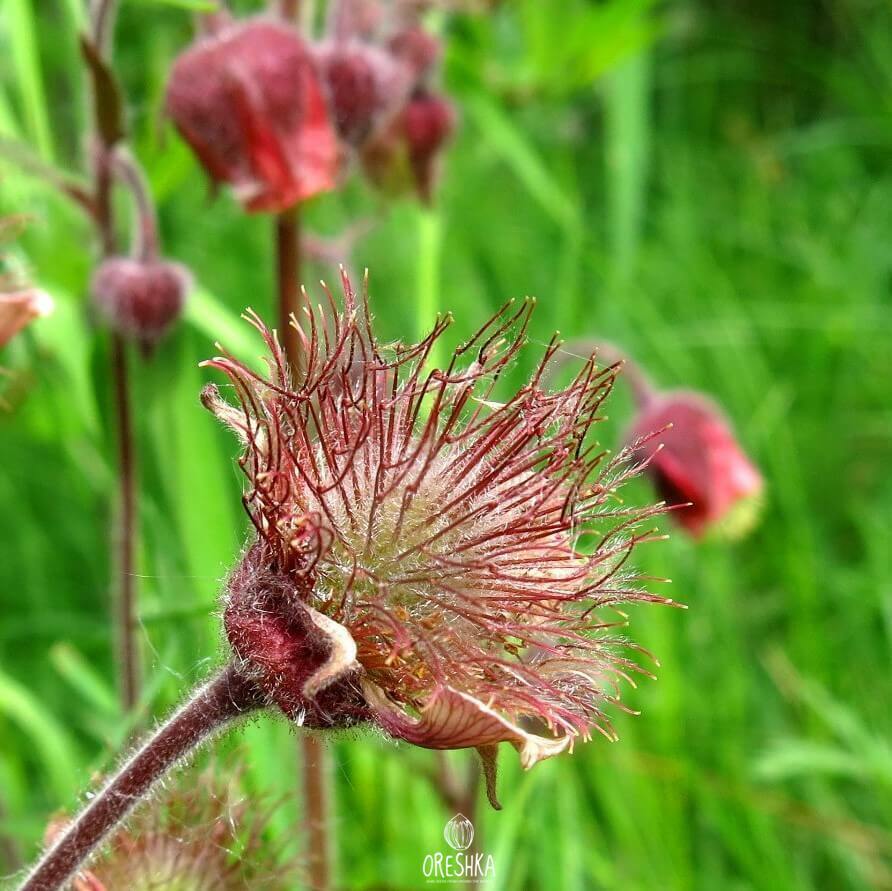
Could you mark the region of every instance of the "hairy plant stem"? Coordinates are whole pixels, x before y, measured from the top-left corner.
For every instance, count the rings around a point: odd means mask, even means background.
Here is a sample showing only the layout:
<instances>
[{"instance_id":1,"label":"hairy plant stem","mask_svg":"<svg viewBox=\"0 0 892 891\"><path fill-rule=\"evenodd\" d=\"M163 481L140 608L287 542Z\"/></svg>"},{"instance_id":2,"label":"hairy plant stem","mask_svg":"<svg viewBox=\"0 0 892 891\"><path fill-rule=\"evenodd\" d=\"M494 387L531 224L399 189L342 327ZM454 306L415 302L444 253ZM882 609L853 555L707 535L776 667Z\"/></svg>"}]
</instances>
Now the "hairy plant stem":
<instances>
[{"instance_id":1,"label":"hairy plant stem","mask_svg":"<svg viewBox=\"0 0 892 891\"><path fill-rule=\"evenodd\" d=\"M121 705L124 712L130 712L138 702L140 685L139 652L136 638L137 586L135 568L135 556L137 507L136 464L126 344L120 335L113 335L111 342L110 372L113 379L116 446L118 459L118 524L114 550L113 610L116 627L118 682ZM95 172L95 189L96 225L104 258L117 252L111 196L113 178L111 150L101 143L96 149Z\"/></svg>"},{"instance_id":2,"label":"hairy plant stem","mask_svg":"<svg viewBox=\"0 0 892 891\"><path fill-rule=\"evenodd\" d=\"M265 699L253 682L245 678L231 664L201 687L131 756L118 773L90 802L51 845L20 887L19 891L55 891L62 888L83 865L93 851L150 792L153 786L174 766L215 733L236 719L265 705Z\"/></svg>"},{"instance_id":3,"label":"hairy plant stem","mask_svg":"<svg viewBox=\"0 0 892 891\"><path fill-rule=\"evenodd\" d=\"M307 830L307 863L310 888L314 891L327 891L331 885L331 851L330 824L327 785L327 752L320 740L312 734L305 734L300 739L303 774L303 788Z\"/></svg>"},{"instance_id":4,"label":"hairy plant stem","mask_svg":"<svg viewBox=\"0 0 892 891\"><path fill-rule=\"evenodd\" d=\"M307 822L306 856L308 865L310 886L314 891L326 891L331 883L329 820L326 781L327 773L327 751L313 735L304 735L300 741L300 757L302 764L303 795ZM304 365L300 339L290 320L292 315L299 320L303 297L300 285L301 249L299 217L299 210L296 206L279 214L275 222L278 306L278 333L287 357L293 378L299 379Z\"/></svg>"},{"instance_id":5,"label":"hairy plant stem","mask_svg":"<svg viewBox=\"0 0 892 891\"><path fill-rule=\"evenodd\" d=\"M299 322L302 316L300 311L303 299L300 283L300 232L299 209L295 206L277 215L275 223L278 305L278 333L290 365L293 377L298 378L304 365L300 340L297 332L291 323L292 314Z\"/></svg>"},{"instance_id":6,"label":"hairy plant stem","mask_svg":"<svg viewBox=\"0 0 892 891\"><path fill-rule=\"evenodd\" d=\"M113 335L111 344L110 369L114 390L115 431L118 460L118 477L119 525L114 547L113 615L117 633L119 695L123 711L130 712L138 701L140 684L139 653L136 635L137 587L135 567L136 520L138 516L135 453L126 344L119 335ZM113 255L118 251L112 197L114 177L115 148L103 139L101 100L94 85L93 95L94 135L95 142L93 164L93 218L99 240L102 259ZM116 6L115 0L95 0L91 8L94 43L103 57L108 60Z\"/></svg>"},{"instance_id":7,"label":"hairy plant stem","mask_svg":"<svg viewBox=\"0 0 892 891\"><path fill-rule=\"evenodd\" d=\"M471 857L481 850L481 831L477 821L478 812L477 808L480 786L480 769L473 758L467 757L465 775L456 772L450 760L450 753L440 750L434 752L435 766L429 775L434 788L450 816L460 814L466 817L474 826L474 837L471 845L466 852ZM473 881L461 886L471 891L479 886ZM471 752L462 752L462 756L469 756Z\"/></svg>"}]
</instances>

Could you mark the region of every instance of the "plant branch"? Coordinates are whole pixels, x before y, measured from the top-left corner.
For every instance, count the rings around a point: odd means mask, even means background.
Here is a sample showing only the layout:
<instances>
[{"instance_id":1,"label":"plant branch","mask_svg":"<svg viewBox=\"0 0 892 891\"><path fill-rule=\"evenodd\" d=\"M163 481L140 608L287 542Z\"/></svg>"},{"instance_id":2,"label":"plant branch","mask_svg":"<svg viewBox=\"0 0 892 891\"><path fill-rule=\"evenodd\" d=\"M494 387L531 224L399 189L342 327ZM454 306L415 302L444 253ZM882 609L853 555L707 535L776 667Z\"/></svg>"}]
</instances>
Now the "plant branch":
<instances>
[{"instance_id":1,"label":"plant branch","mask_svg":"<svg viewBox=\"0 0 892 891\"><path fill-rule=\"evenodd\" d=\"M303 366L303 359L300 340L297 332L291 322L292 316L300 322L303 297L300 285L300 231L299 212L297 206L281 213L276 217L275 226L278 302L278 334L286 353L294 377L298 377Z\"/></svg>"},{"instance_id":2,"label":"plant branch","mask_svg":"<svg viewBox=\"0 0 892 891\"><path fill-rule=\"evenodd\" d=\"M326 891L330 888L331 880L330 858L331 856L329 830L330 821L327 788L327 752L318 737L308 734L301 738L301 753L303 765L303 782L307 829L307 862L310 888L314 891Z\"/></svg>"},{"instance_id":3,"label":"plant branch","mask_svg":"<svg viewBox=\"0 0 892 891\"><path fill-rule=\"evenodd\" d=\"M90 13L91 25L91 37L94 44L102 55L107 55L114 26L114 20L117 10L116 0L92 0Z\"/></svg>"},{"instance_id":4,"label":"plant branch","mask_svg":"<svg viewBox=\"0 0 892 891\"><path fill-rule=\"evenodd\" d=\"M157 259L159 251L159 240L156 213L144 172L130 151L121 145L114 150L112 162L113 171L129 190L133 199L134 215L134 223L132 241L132 253L134 257L144 261Z\"/></svg>"},{"instance_id":5,"label":"plant branch","mask_svg":"<svg viewBox=\"0 0 892 891\"><path fill-rule=\"evenodd\" d=\"M263 706L265 701L255 684L241 676L231 664L194 693L123 766L120 771L72 822L48 849L20 887L19 891L58 891L80 869L93 851L150 792L153 786L174 766L214 734L241 716Z\"/></svg>"},{"instance_id":6,"label":"plant branch","mask_svg":"<svg viewBox=\"0 0 892 891\"><path fill-rule=\"evenodd\" d=\"M298 207L279 213L275 222L278 305L278 332L294 378L299 376L304 363L299 337L291 322L292 315L299 320L303 296L300 287L301 246ZM307 841L307 857L311 889L315 891L325 891L330 885L329 817L326 790L326 752L317 739L309 735L301 738L300 755L302 763L303 788L308 830Z\"/></svg>"}]
</instances>

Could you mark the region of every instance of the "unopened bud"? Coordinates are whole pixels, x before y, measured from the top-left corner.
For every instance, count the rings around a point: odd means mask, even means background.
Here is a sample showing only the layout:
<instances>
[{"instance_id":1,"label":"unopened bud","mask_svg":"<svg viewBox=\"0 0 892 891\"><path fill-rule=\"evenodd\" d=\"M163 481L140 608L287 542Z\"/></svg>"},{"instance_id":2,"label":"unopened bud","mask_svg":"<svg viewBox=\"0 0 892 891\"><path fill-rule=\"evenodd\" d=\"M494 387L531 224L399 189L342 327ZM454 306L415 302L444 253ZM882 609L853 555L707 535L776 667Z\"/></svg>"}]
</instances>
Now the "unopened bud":
<instances>
[{"instance_id":1,"label":"unopened bud","mask_svg":"<svg viewBox=\"0 0 892 891\"><path fill-rule=\"evenodd\" d=\"M327 91L331 115L340 137L351 145L358 146L376 129L396 112L406 99L412 80L410 71L384 51L372 45L358 41L337 41L324 44L317 49L317 56L321 77Z\"/></svg>"},{"instance_id":2,"label":"unopened bud","mask_svg":"<svg viewBox=\"0 0 892 891\"><path fill-rule=\"evenodd\" d=\"M181 265L157 260L145 261L122 257L113 257L101 263L92 280L92 293L95 304L113 331L126 337L135 339L145 350L150 350L178 319L181 313L189 283L189 275Z\"/></svg>"}]
</instances>

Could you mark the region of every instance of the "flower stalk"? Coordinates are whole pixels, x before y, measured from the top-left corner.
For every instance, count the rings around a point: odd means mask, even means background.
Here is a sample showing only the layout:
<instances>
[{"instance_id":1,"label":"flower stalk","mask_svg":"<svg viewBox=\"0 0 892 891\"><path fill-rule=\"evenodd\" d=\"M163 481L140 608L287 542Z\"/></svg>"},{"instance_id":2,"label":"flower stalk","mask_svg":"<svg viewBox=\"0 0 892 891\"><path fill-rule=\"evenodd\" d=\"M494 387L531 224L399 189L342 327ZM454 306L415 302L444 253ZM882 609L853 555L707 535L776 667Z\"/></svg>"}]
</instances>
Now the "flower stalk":
<instances>
[{"instance_id":1,"label":"flower stalk","mask_svg":"<svg viewBox=\"0 0 892 891\"><path fill-rule=\"evenodd\" d=\"M330 865L331 841L329 834L329 812L326 779L327 752L319 740L311 735L303 735L299 742L304 804L307 820L306 854L310 883L314 891L323 891L330 887L331 873ZM298 331L291 322L292 318L299 319L302 294L300 285L301 253L299 204L276 215L275 224L279 334L293 379L298 379L304 366Z\"/></svg>"},{"instance_id":2,"label":"flower stalk","mask_svg":"<svg viewBox=\"0 0 892 891\"><path fill-rule=\"evenodd\" d=\"M134 436L130 403L130 385L125 341L119 333L114 333L111 344L111 369L113 381L116 422L116 445L118 457L118 481L119 525L116 540L115 570L117 574L114 608L117 626L119 693L123 712L130 712L138 701L140 680L138 648L135 636L135 618L137 595L135 568L135 550L137 503ZM113 256L117 249L112 199L114 177L113 160L114 145L110 142L108 128L104 123L104 98L102 94L102 82L94 76L92 98L95 123L94 174L94 218L103 260ZM99 0L93 8L93 45L99 61L106 64L115 12L113 0Z\"/></svg>"},{"instance_id":3,"label":"flower stalk","mask_svg":"<svg viewBox=\"0 0 892 891\"><path fill-rule=\"evenodd\" d=\"M301 348L297 331L290 321L292 317L299 319L302 296L300 284L300 274L301 262L299 205L275 215L275 230L278 306L278 332L294 377L299 374L302 366Z\"/></svg>"},{"instance_id":4,"label":"flower stalk","mask_svg":"<svg viewBox=\"0 0 892 891\"><path fill-rule=\"evenodd\" d=\"M20 887L20 891L56 891L64 886L80 869L95 849L150 792L152 788L169 770L217 732L235 720L263 706L265 699L254 684L230 665L195 692L124 765L120 771L73 821L48 849Z\"/></svg>"}]
</instances>

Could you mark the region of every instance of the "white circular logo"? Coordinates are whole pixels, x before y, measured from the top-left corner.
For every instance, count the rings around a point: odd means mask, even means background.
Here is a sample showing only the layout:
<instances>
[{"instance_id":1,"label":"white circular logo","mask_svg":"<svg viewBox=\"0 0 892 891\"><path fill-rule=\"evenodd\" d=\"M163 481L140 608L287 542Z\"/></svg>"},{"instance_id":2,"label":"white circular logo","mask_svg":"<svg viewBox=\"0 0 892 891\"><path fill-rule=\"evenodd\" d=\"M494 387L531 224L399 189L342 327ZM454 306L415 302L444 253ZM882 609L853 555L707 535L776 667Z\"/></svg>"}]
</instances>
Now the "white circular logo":
<instances>
[{"instance_id":1,"label":"white circular logo","mask_svg":"<svg viewBox=\"0 0 892 891\"><path fill-rule=\"evenodd\" d=\"M444 836L445 840L454 850L461 851L467 850L471 846L474 836L474 827L470 820L460 813L454 816L444 827Z\"/></svg>"}]
</instances>

